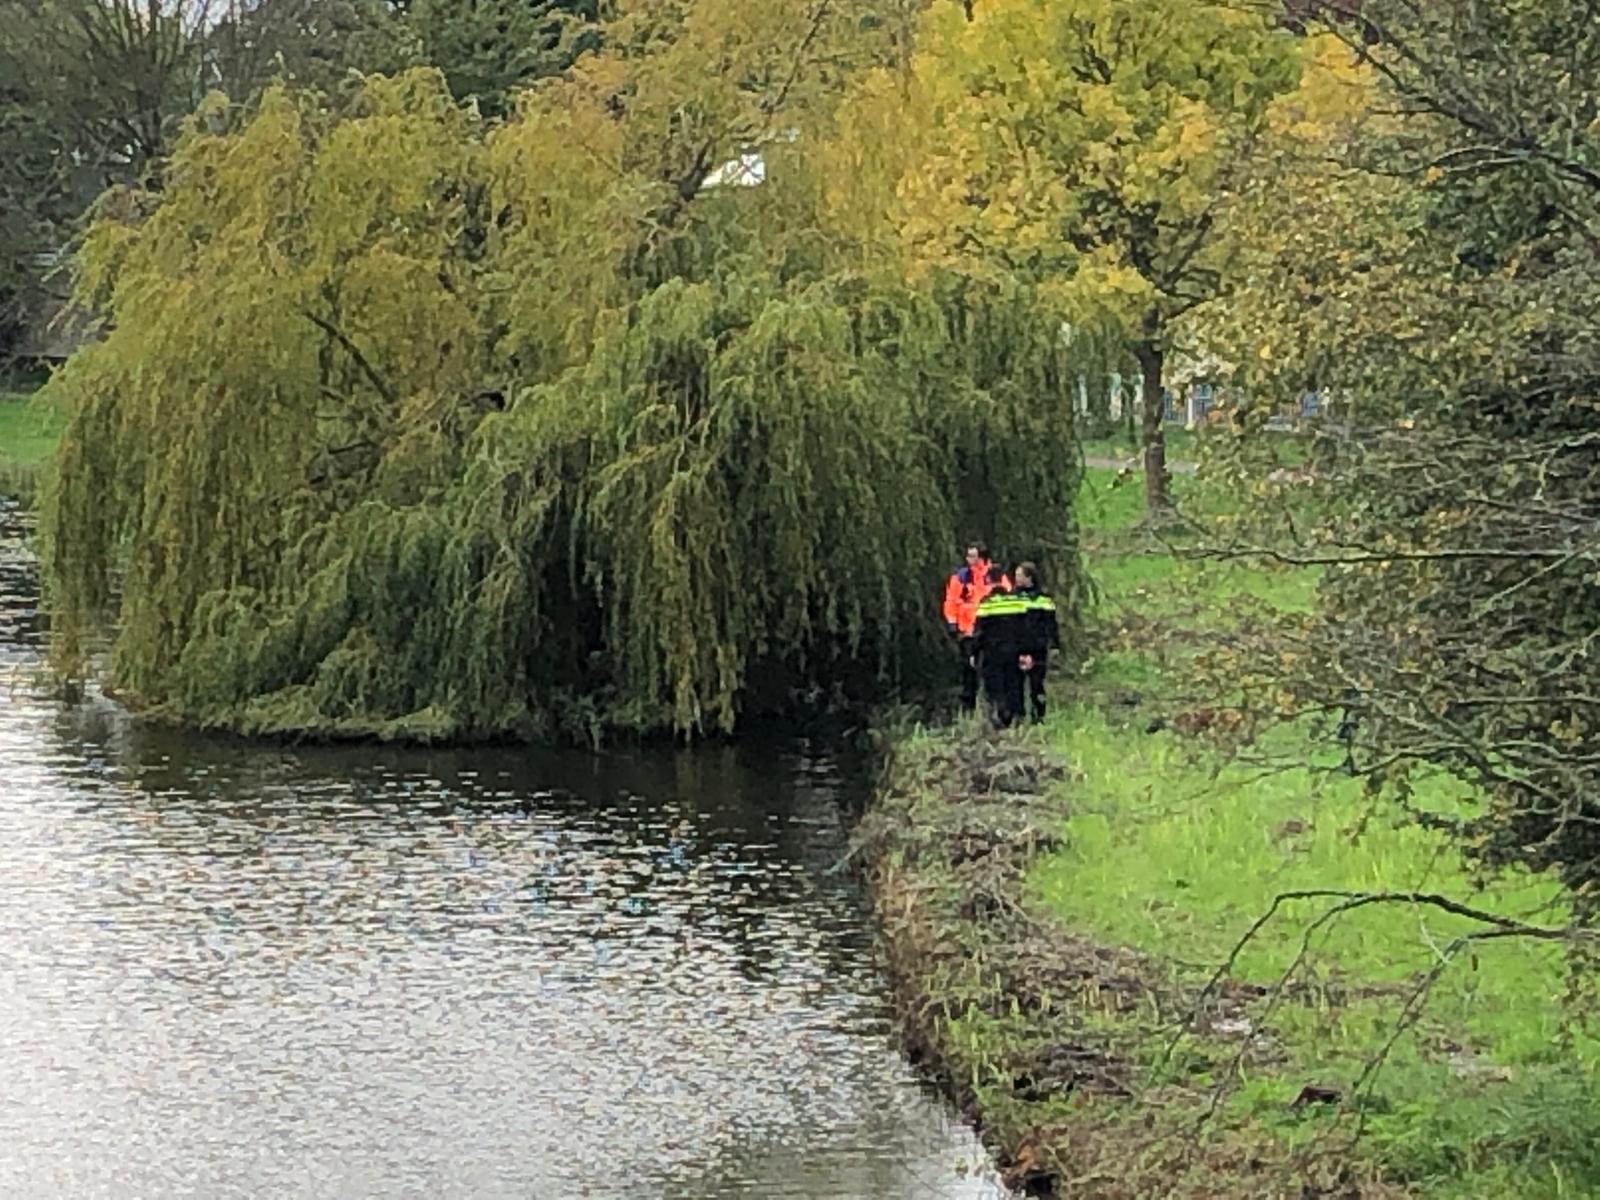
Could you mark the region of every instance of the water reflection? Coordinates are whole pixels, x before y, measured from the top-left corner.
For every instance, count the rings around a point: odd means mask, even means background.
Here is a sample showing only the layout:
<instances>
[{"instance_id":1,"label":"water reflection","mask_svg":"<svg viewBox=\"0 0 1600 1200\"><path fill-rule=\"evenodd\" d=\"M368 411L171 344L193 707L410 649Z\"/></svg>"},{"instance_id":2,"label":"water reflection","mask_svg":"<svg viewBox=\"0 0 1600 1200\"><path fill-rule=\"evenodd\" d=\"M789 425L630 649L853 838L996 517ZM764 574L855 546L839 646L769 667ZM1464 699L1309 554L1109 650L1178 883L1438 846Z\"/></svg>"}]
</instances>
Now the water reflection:
<instances>
[{"instance_id":1,"label":"water reflection","mask_svg":"<svg viewBox=\"0 0 1600 1200\"><path fill-rule=\"evenodd\" d=\"M973 1139L921 1090L896 1053L855 890L834 868L845 846L839 799L855 768L804 746L594 757L507 750L437 753L266 747L133 729L104 700L65 709L12 689L0 716L0 1196L592 1196L886 1200L998 1197L999 1189L956 1168L979 1157ZM0 513L0 672L13 674L38 656L33 574L16 521Z\"/></svg>"}]
</instances>

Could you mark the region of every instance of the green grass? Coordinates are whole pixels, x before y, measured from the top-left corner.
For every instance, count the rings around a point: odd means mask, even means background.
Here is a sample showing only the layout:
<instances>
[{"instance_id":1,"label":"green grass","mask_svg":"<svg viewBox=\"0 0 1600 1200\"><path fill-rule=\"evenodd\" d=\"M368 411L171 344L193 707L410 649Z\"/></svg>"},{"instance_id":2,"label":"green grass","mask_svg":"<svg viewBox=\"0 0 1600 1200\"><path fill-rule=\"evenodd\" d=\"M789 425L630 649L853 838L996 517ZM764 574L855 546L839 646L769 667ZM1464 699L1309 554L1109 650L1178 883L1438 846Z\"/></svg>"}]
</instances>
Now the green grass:
<instances>
[{"instance_id":1,"label":"green grass","mask_svg":"<svg viewBox=\"0 0 1600 1200\"><path fill-rule=\"evenodd\" d=\"M1475 892L1449 839L1373 806L1357 782L1311 768L1268 775L1222 764L1177 735L1118 728L1101 713L1079 711L1054 742L1083 771L1082 802L1072 817L1072 847L1041 865L1035 883L1053 911L1109 940L1200 963L1221 962L1236 939L1280 892L1314 887L1365 891L1442 889L1472 903L1508 913L1559 915L1560 891L1552 881L1518 877ZM1561 991L1561 955L1549 945L1509 941L1480 952L1487 969L1458 979L1471 1005L1457 1010L1436 1000L1435 1012L1487 1040L1483 1047L1507 1063L1543 1054L1561 1010L1546 1003ZM1405 982L1435 962L1435 950L1478 925L1433 909L1385 905L1349 915L1318 936L1317 957L1340 974L1377 983ZM1327 907L1327 901L1303 901L1266 929L1239 958L1239 975L1262 983L1276 979L1298 948L1305 918ZM1442 779L1428 786L1429 808L1460 810L1471 798ZM1508 1028L1499 1017L1509 1011L1517 1018Z\"/></svg>"},{"instance_id":2,"label":"green grass","mask_svg":"<svg viewBox=\"0 0 1600 1200\"><path fill-rule=\"evenodd\" d=\"M1148 689L1177 678L1182 664L1206 646L1205 640L1182 635L1242 618L1260 606L1305 612L1313 603L1316 578L1307 571L1237 562L1212 562L1178 556L1160 533L1146 529L1142 474L1088 469L1077 508L1088 566L1097 591L1096 617L1115 633L1098 647L1090 678L1091 690ZM1174 503L1189 518L1202 521L1233 508L1234 498L1202 477L1176 476L1171 481ZM1187 537L1180 529L1164 536L1182 541Z\"/></svg>"},{"instance_id":3,"label":"green grass","mask_svg":"<svg viewBox=\"0 0 1600 1200\"><path fill-rule=\"evenodd\" d=\"M33 395L44 379L36 375L0 375L0 494L30 495L36 490L40 475L53 454L66 423L64 413Z\"/></svg>"},{"instance_id":4,"label":"green grass","mask_svg":"<svg viewBox=\"0 0 1600 1200\"><path fill-rule=\"evenodd\" d=\"M1555 882L1521 875L1485 883L1472 879L1450 839L1373 802L1355 781L1311 768L1267 775L1225 762L1178 735L1119 724L1097 709L1080 706L1053 724L1052 745L1080 769L1067 848L1038 862L1029 881L1035 895L1067 927L1098 940L1155 954L1198 985L1280 893L1309 889L1439 892L1471 905L1540 923L1559 923L1565 910ZM1558 946L1507 939L1458 957L1433 988L1423 1020L1397 1043L1373 1090L1381 1108L1370 1117L1366 1147L1391 1172L1429 1194L1472 1195L1472 1175L1488 1170L1516 1195L1600 1195L1600 1030L1581 1029L1565 1001L1568 966ZM1303 1129L1287 1108L1304 1083L1349 1087L1395 1025L1410 991L1454 938L1484 926L1423 905L1393 904L1348 913L1315 935L1295 980L1310 984L1309 993L1264 1019L1262 1030L1284 1061L1248 1079L1234 1107L1293 1138ZM1291 902L1238 956L1235 978L1269 987L1291 969L1313 918L1330 908L1328 899ZM1471 795L1442 778L1424 785L1417 800L1438 811L1470 809ZM1554 1107L1540 1098L1569 1097Z\"/></svg>"},{"instance_id":5,"label":"green grass","mask_svg":"<svg viewBox=\"0 0 1600 1200\"><path fill-rule=\"evenodd\" d=\"M1085 455L1092 458L1111 458L1120 460L1139 456L1140 450L1139 442L1128 438L1124 430L1119 430L1110 436L1087 438L1082 442ZM1167 456L1170 461L1180 461L1192 459L1197 452L1200 434L1177 424L1170 424L1163 430Z\"/></svg>"},{"instance_id":6,"label":"green grass","mask_svg":"<svg viewBox=\"0 0 1600 1200\"><path fill-rule=\"evenodd\" d=\"M1183 693L1183 663L1216 631L1262 607L1302 609L1314 602L1315 578L1304 572L1182 561L1142 528L1140 479L1090 471L1082 514L1091 570L1101 587L1100 616L1114 631L1079 700L1054 716L1046 732L1053 747L1078 768L1065 848L1035 862L1027 886L1045 908L1074 933L1154 955L1193 984L1201 983L1280 893L1311 889L1439 892L1467 904L1540 924L1559 924L1566 913L1555 881L1523 875L1476 879L1449 837L1423 828L1333 769L1338 759L1309 729L1279 730L1273 749L1305 765L1271 772L1249 768L1182 734L1146 731L1151 706ZM1568 1000L1569 964L1552 943L1512 939L1485 944L1445 968L1417 1025L1398 1039L1373 1087L1360 1151L1419 1196L1600 1196L1600 1027L1586 1029ZM1349 1087L1395 1027L1408 995L1455 937L1484 927L1425 905L1385 904L1345 914L1310 938L1292 999L1269 1014L1261 1001L1252 1008L1275 1062L1248 1070L1229 1110L1293 1143L1325 1134L1331 1110L1290 1110L1302 1085ZM1270 989L1295 963L1310 923L1331 901L1293 901L1240 953L1234 977ZM1470 812L1476 797L1461 784L1439 777L1423 782L1414 801L1436 812ZM1182 477L1174 481L1179 505L1199 513L1223 511L1230 499ZM1146 702L1132 711L1104 707L1088 697L1129 687Z\"/></svg>"},{"instance_id":7,"label":"green grass","mask_svg":"<svg viewBox=\"0 0 1600 1200\"><path fill-rule=\"evenodd\" d=\"M1224 427L1205 426L1189 429L1178 423L1168 423L1164 428L1164 442L1169 463L1197 462L1203 458L1208 447L1214 447L1231 436ZM1085 456L1092 459L1112 459L1121 462L1132 461L1136 464L1143 459L1137 435L1130 439L1124 426L1109 434L1080 438ZM1301 432L1290 430L1272 430L1256 434L1256 449L1271 449L1273 459L1281 465L1294 465L1305 461L1308 438Z\"/></svg>"}]
</instances>

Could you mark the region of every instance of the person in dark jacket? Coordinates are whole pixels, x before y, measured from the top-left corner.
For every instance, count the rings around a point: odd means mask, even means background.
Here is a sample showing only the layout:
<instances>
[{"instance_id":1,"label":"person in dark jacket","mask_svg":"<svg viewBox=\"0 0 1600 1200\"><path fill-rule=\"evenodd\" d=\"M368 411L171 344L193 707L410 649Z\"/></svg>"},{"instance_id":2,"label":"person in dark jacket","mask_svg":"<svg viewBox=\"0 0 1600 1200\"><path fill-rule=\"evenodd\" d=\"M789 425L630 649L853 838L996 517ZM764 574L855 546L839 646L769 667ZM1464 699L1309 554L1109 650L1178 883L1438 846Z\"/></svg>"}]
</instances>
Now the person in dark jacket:
<instances>
[{"instance_id":1,"label":"person in dark jacket","mask_svg":"<svg viewBox=\"0 0 1600 1200\"><path fill-rule=\"evenodd\" d=\"M981 676L992 722L997 729L1007 728L1015 722L1021 711L1023 680L1021 665L1027 627L1028 610L1020 598L998 587L1002 576L998 567L991 569L991 581L995 586L977 607L973 640L978 671Z\"/></svg>"},{"instance_id":2,"label":"person in dark jacket","mask_svg":"<svg viewBox=\"0 0 1600 1200\"><path fill-rule=\"evenodd\" d=\"M1031 719L1036 725L1044 720L1046 711L1045 685L1050 651L1061 647L1057 614L1053 600L1041 592L1042 580L1038 567L1030 561L1018 565L1015 572L1016 586L1014 598L1022 607L1018 648L1020 678L1023 686L1018 688L1016 717L1023 716L1024 696L1031 702Z\"/></svg>"}]
</instances>

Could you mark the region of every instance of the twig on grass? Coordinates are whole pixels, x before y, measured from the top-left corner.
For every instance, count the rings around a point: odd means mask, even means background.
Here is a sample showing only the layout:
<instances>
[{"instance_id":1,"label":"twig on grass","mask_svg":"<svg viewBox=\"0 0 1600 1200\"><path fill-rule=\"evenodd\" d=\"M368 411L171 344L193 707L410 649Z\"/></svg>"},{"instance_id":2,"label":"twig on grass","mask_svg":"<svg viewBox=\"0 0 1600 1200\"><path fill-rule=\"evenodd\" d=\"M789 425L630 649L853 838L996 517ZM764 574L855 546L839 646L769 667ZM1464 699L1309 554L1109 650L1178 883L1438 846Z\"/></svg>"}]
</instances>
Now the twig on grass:
<instances>
[{"instance_id":1,"label":"twig on grass","mask_svg":"<svg viewBox=\"0 0 1600 1200\"><path fill-rule=\"evenodd\" d=\"M1463 948L1481 942L1513 937L1557 941L1594 940L1596 933L1574 927L1533 925L1430 892L1361 892L1338 889L1305 889L1279 893L1264 913L1255 919L1211 976L1193 1004L1188 1021L1181 1024L1169 1040L1157 1068L1167 1065L1186 1029L1195 1026L1222 984L1231 974L1240 956L1287 903L1298 900L1337 900L1305 927L1297 952L1268 993L1263 1023L1284 1000L1289 983L1304 965L1315 933L1351 911L1378 904L1426 905L1491 927L1459 936L1440 952L1435 948L1436 961L1407 999L1394 1028L1377 1053L1367 1062L1352 1089L1352 1097L1368 1088L1401 1035L1415 1024L1436 981ZM1211 1103L1199 1120L1202 1124L1215 1115L1236 1076L1251 1043L1246 1036L1234 1052L1221 1079L1214 1085Z\"/></svg>"}]
</instances>

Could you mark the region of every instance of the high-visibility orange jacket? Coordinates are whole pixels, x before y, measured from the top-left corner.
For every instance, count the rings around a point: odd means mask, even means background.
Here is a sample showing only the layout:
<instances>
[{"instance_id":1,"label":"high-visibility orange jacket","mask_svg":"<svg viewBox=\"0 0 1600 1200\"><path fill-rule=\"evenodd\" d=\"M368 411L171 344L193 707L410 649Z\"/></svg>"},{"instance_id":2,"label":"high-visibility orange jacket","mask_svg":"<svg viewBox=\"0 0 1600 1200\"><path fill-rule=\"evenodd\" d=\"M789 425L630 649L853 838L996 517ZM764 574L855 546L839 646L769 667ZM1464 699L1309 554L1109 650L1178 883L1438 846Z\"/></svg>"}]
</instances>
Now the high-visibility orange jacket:
<instances>
[{"instance_id":1,"label":"high-visibility orange jacket","mask_svg":"<svg viewBox=\"0 0 1600 1200\"><path fill-rule=\"evenodd\" d=\"M946 587L943 608L944 619L949 626L962 637L972 636L975 627L978 606L995 587L988 582L989 562L981 562L974 567L962 566L950 576ZM1002 590L1011 591L1010 578L1003 578L999 586Z\"/></svg>"}]
</instances>

